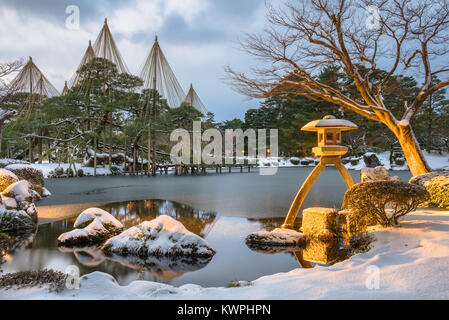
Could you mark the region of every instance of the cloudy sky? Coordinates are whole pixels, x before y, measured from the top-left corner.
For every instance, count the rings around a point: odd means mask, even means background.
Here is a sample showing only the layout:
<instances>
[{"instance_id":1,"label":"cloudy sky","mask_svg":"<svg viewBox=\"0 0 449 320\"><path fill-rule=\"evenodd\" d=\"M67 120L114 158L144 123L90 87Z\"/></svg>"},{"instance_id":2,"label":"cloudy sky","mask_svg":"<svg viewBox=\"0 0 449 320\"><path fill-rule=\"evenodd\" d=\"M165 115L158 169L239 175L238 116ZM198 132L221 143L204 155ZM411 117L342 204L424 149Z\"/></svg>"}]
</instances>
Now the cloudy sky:
<instances>
[{"instance_id":1,"label":"cloudy sky","mask_svg":"<svg viewBox=\"0 0 449 320\"><path fill-rule=\"evenodd\" d=\"M95 40L106 17L124 60L131 72L137 74L152 46L155 35L158 35L160 44L178 79L185 91L193 84L208 110L216 113L216 119L220 121L237 117L242 118L246 109L259 106L256 100L249 100L230 89L224 82L224 66L230 65L238 69L244 69L252 60L238 49L237 39L247 32L261 30L264 25L265 4L263 0L133 0L129 1L105 0L0 0L0 19L2 26L0 30L0 61L8 61L22 57L27 59L29 55L60 92L65 81L71 78L87 46L89 40ZM80 30L69 30L66 26L67 15L66 8L71 5L78 6L80 14Z\"/></svg>"}]
</instances>

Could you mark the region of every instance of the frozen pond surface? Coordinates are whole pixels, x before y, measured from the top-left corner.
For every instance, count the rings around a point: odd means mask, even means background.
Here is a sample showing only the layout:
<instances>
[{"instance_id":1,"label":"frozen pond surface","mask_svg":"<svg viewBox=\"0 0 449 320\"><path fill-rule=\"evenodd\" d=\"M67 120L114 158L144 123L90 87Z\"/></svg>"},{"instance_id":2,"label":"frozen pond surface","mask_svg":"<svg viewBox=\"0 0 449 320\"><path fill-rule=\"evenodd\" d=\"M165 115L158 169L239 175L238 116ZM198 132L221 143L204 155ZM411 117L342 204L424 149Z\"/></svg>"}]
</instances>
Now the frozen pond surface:
<instances>
[{"instance_id":1,"label":"frozen pond surface","mask_svg":"<svg viewBox=\"0 0 449 320\"><path fill-rule=\"evenodd\" d=\"M256 173L239 173L193 177L158 176L154 178L140 177L107 177L47 180L46 185L53 195L39 203L39 215L44 217L32 244L10 256L2 267L3 272L9 272L50 268L64 272L69 265L79 266L81 275L95 271L102 271L112 274L122 286L139 279L169 283L176 286L189 283L205 286L223 286L234 280L253 280L265 275L289 271L300 266L297 255L290 253L267 254L250 250L245 243L245 237L254 231L274 228L281 224L295 193L312 168L281 168L276 176L260 176ZM146 220L150 220L161 214L167 214L179 220L191 231L205 238L217 252L209 263L197 266L174 264L170 261L155 261L143 267L121 259L107 258L100 251L93 248L74 252L57 248L57 237L62 233L71 230L77 214L94 204L106 210L123 222L127 228ZM340 207L346 188L335 168L328 168L313 187L303 207L317 206ZM411 175L407 172L394 172L406 182ZM353 178L358 181L358 171L352 171ZM170 201L153 199L169 199Z\"/></svg>"},{"instance_id":2,"label":"frozen pond surface","mask_svg":"<svg viewBox=\"0 0 449 320\"><path fill-rule=\"evenodd\" d=\"M165 199L175 201L189 205L195 209L215 211L224 216L255 218L262 218L285 217L291 203L302 184L313 168L309 167L280 168L275 176L260 176L256 171L249 173L238 173L208 174L204 176L178 176L134 177L123 176L111 177L92 177L65 179L51 179L46 181L46 187L52 192L52 196L37 203L41 218L57 218L78 214L87 207L82 204L117 202L123 201L153 199ZM347 187L335 167L328 167L319 178L309 193L302 208L314 206L340 207ZM395 171L390 174L397 175L404 181L408 181L412 175L406 171ZM349 171L357 183L359 180L359 171ZM69 204L70 206L55 207Z\"/></svg>"}]
</instances>

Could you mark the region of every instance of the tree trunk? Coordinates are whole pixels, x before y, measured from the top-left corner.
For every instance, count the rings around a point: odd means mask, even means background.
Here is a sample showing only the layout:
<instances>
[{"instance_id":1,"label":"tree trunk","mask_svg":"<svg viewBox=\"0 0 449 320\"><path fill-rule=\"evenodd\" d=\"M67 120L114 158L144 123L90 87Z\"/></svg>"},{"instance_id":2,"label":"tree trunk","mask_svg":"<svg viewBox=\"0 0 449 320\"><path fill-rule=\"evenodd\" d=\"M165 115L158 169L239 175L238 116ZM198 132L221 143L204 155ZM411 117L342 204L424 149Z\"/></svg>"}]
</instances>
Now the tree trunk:
<instances>
[{"instance_id":1,"label":"tree trunk","mask_svg":"<svg viewBox=\"0 0 449 320\"><path fill-rule=\"evenodd\" d=\"M152 175L154 176L156 173L156 142L153 138L152 145L152 159L153 163L152 170Z\"/></svg>"},{"instance_id":2,"label":"tree trunk","mask_svg":"<svg viewBox=\"0 0 449 320\"><path fill-rule=\"evenodd\" d=\"M109 169L111 169L112 165L112 145L113 127L113 122L112 113L111 116L111 120L109 134L109 154L108 159L109 165Z\"/></svg>"},{"instance_id":3,"label":"tree trunk","mask_svg":"<svg viewBox=\"0 0 449 320\"><path fill-rule=\"evenodd\" d=\"M94 145L93 143L94 151L94 176L98 175L97 174L97 140L95 136L94 141Z\"/></svg>"},{"instance_id":4,"label":"tree trunk","mask_svg":"<svg viewBox=\"0 0 449 320\"><path fill-rule=\"evenodd\" d=\"M427 131L428 131L427 136L426 150L429 154L430 153L432 144L432 137L433 121L432 114L430 114L429 119Z\"/></svg>"},{"instance_id":5,"label":"tree trunk","mask_svg":"<svg viewBox=\"0 0 449 320\"><path fill-rule=\"evenodd\" d=\"M429 173L431 170L421 151L419 144L410 125L407 123L402 123L400 122L397 127L398 130L393 131L398 139L410 170L413 176L416 176L424 174Z\"/></svg>"},{"instance_id":6,"label":"tree trunk","mask_svg":"<svg viewBox=\"0 0 449 320\"><path fill-rule=\"evenodd\" d=\"M34 163L34 159L33 150L32 138L30 136L29 141L29 161L30 163Z\"/></svg>"},{"instance_id":7,"label":"tree trunk","mask_svg":"<svg viewBox=\"0 0 449 320\"><path fill-rule=\"evenodd\" d=\"M42 138L38 138L38 150L39 158L38 163L40 164L42 163L42 159L43 145ZM39 137L42 136L42 130L40 127L38 130L38 135Z\"/></svg>"}]
</instances>

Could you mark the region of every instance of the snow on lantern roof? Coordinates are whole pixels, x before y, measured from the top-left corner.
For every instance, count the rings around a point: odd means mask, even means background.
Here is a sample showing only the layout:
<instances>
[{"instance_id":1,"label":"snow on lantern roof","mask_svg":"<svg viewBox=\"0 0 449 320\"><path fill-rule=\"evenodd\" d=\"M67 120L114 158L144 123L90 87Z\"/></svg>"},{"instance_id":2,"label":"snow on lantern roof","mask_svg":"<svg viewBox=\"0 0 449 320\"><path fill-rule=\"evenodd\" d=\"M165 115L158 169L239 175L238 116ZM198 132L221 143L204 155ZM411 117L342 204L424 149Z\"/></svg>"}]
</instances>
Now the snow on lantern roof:
<instances>
[{"instance_id":1,"label":"snow on lantern roof","mask_svg":"<svg viewBox=\"0 0 449 320\"><path fill-rule=\"evenodd\" d=\"M351 130L358 129L358 126L350 121L341 119L338 119L333 116L325 116L323 119L317 120L310 122L301 128L302 131L308 131L315 132L323 128L330 128L339 129L342 131L346 131Z\"/></svg>"}]
</instances>

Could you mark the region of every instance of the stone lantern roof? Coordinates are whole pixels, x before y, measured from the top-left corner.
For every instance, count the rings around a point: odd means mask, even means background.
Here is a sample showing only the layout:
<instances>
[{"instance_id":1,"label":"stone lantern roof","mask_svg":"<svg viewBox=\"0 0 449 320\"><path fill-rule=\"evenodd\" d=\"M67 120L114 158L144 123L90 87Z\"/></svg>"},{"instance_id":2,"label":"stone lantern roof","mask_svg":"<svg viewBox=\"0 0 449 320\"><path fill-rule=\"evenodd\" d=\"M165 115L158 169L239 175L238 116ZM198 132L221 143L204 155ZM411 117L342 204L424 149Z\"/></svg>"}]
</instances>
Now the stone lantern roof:
<instances>
[{"instance_id":1,"label":"stone lantern roof","mask_svg":"<svg viewBox=\"0 0 449 320\"><path fill-rule=\"evenodd\" d=\"M341 119L338 119L333 116L325 116L323 119L317 120L310 122L300 129L303 131L317 132L321 129L330 128L334 129L338 129L342 131L346 131L358 129L358 126L350 121Z\"/></svg>"}]
</instances>

